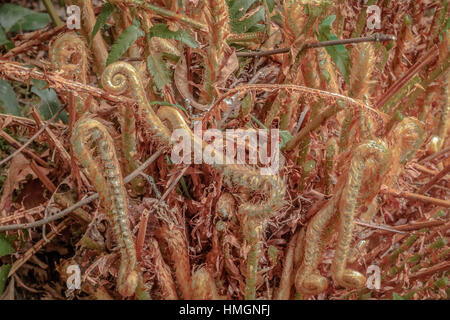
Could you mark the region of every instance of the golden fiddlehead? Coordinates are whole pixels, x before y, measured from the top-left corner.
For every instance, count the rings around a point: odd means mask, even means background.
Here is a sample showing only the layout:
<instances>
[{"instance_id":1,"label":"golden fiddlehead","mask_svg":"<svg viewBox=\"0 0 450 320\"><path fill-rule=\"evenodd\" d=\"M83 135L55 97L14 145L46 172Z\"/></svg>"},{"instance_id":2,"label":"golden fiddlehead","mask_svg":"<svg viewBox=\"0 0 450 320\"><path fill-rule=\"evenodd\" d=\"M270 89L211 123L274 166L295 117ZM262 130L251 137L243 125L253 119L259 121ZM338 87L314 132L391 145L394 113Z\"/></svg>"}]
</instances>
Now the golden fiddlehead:
<instances>
[{"instance_id":1,"label":"golden fiddlehead","mask_svg":"<svg viewBox=\"0 0 450 320\"><path fill-rule=\"evenodd\" d=\"M275 213L282 207L286 190L286 186L283 180L277 175L261 175L256 169L237 164L214 164L214 167L222 172L225 178L231 182L242 186L251 191L259 191L264 193L268 199L262 203L254 204L247 202L242 203L239 207L239 217L243 234L250 247L250 249L247 259L247 280L245 294L246 299L255 299L258 265L259 260L261 253L261 241L265 228L265 224L268 218ZM167 121L173 130L178 129L183 129L189 135L195 149L195 145L202 150L211 147L194 135L179 112L174 107L161 107L158 111L157 115L163 121ZM218 149L213 152L221 152ZM225 161L225 163L229 163L232 161ZM223 155L222 159L225 159L225 155Z\"/></svg>"},{"instance_id":2,"label":"golden fiddlehead","mask_svg":"<svg viewBox=\"0 0 450 320\"><path fill-rule=\"evenodd\" d=\"M261 203L256 205L249 203L244 203L239 207L239 211L250 215L256 215L265 216L275 212L282 207L285 193L286 193L286 185L282 178L277 175L261 175L257 169L238 164L214 164L215 168L221 171L230 182L240 185L252 191L259 191L265 193L268 199ZM163 121L168 121L173 129L184 129L190 136L194 146L196 144L201 144L200 148L209 148L210 146L203 142L199 137L195 137L192 131L186 123L184 119L176 108L163 106L157 111L157 117ZM220 152L218 149L213 152ZM226 159L224 154L222 159ZM229 163L232 161L223 161Z\"/></svg>"},{"instance_id":3,"label":"golden fiddlehead","mask_svg":"<svg viewBox=\"0 0 450 320\"><path fill-rule=\"evenodd\" d=\"M331 269L332 276L335 282L346 288L357 288L363 286L365 282L365 277L357 271L346 268L346 264L350 249L354 226L354 218L358 208L360 191L364 179L372 185L377 185L370 188L376 193L367 193L362 196L366 199L373 199L379 189L380 179L386 171L389 165L390 155L387 145L383 140L372 140L362 144L355 149L350 164L347 182L343 190L338 204L339 218L338 240L335 254Z\"/></svg>"},{"instance_id":4,"label":"golden fiddlehead","mask_svg":"<svg viewBox=\"0 0 450 320\"><path fill-rule=\"evenodd\" d=\"M424 140L424 133L423 126L420 121L413 117L406 117L401 122L397 123L393 129L388 134L386 139L391 151L391 156L389 170L383 178L383 184L391 188L394 183L394 179L400 174L402 164L415 153L415 152L422 144ZM365 203L367 210L361 213L360 219L366 222L370 222L378 211L378 203L375 196L370 203ZM358 253L365 249L368 242L367 240L360 240L353 251L351 260L349 261L353 262L357 259Z\"/></svg>"},{"instance_id":5,"label":"golden fiddlehead","mask_svg":"<svg viewBox=\"0 0 450 320\"><path fill-rule=\"evenodd\" d=\"M415 152L422 144L424 140L425 134L422 123L417 119L413 117L406 117L401 122L397 123L387 136L388 143L391 147L392 155L392 164L384 184L385 184L391 188L394 178L398 175L402 164L413 156Z\"/></svg>"},{"instance_id":6,"label":"golden fiddlehead","mask_svg":"<svg viewBox=\"0 0 450 320\"><path fill-rule=\"evenodd\" d=\"M167 144L171 141L169 132L159 119L148 102L144 88L137 72L132 65L124 62L117 62L108 66L103 73L101 78L104 89L115 94L126 94L130 97L135 99L139 107L139 112L144 115L144 120L149 127L153 135ZM123 157L125 160L127 173L134 171L139 165L135 158L137 151L136 131L135 124L135 118L133 109L128 106L121 106L122 147ZM132 181L132 185L137 192L141 193L144 181L139 177Z\"/></svg>"},{"instance_id":7,"label":"golden fiddlehead","mask_svg":"<svg viewBox=\"0 0 450 320\"><path fill-rule=\"evenodd\" d=\"M368 141L358 146L354 151L347 174L343 174L339 180L335 190L339 190L313 218L308 225L304 242L304 251L302 263L296 274L295 284L298 291L310 295L317 294L324 291L328 285L327 279L319 274L317 269L320 262L324 235L326 227L330 225L337 210L340 221L338 229L338 242L331 272L335 282L347 288L353 288L361 286L365 280L364 276L353 270L346 268L347 258L349 254L354 225L354 217L359 207L359 204L368 200L372 200L378 191L381 184L381 178L387 169L389 163L390 155L386 143L380 140ZM364 190L368 192L361 192L362 184Z\"/></svg>"},{"instance_id":8,"label":"golden fiddlehead","mask_svg":"<svg viewBox=\"0 0 450 320\"><path fill-rule=\"evenodd\" d=\"M156 115L148 101L146 95L144 88L136 70L133 66L125 62L118 61L107 66L102 76L102 84L104 89L114 94L125 94L136 101L139 107L139 111L143 116L145 122L152 134L156 137L158 141L166 145L170 145L170 132Z\"/></svg>"},{"instance_id":9,"label":"golden fiddlehead","mask_svg":"<svg viewBox=\"0 0 450 320\"><path fill-rule=\"evenodd\" d=\"M71 142L73 146L75 156L86 170L87 174L100 196L101 203L105 208L112 223L114 235L119 246L121 259L117 282L118 292L124 296L129 296L133 295L138 284L139 276L136 270L136 253L133 239L128 220L128 210L126 194L112 138L101 123L92 119L86 118L78 121L74 128Z\"/></svg>"}]
</instances>

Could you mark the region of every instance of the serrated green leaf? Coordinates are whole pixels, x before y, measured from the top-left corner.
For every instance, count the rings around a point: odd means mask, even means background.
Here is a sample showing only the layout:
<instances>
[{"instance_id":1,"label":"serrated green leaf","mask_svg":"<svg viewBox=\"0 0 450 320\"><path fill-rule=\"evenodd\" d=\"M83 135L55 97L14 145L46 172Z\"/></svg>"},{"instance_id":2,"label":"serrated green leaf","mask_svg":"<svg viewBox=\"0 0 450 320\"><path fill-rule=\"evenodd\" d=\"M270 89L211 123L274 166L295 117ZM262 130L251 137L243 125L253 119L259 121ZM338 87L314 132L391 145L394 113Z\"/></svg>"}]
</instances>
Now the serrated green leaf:
<instances>
[{"instance_id":1,"label":"serrated green leaf","mask_svg":"<svg viewBox=\"0 0 450 320\"><path fill-rule=\"evenodd\" d=\"M350 66L350 57L348 52L344 45L336 45L334 46L327 46L326 50L340 71L343 76L345 81L349 84ZM331 25L337 17L334 14L325 18L318 27L318 31L317 35L319 41L323 41L336 40L338 39L336 35L331 33Z\"/></svg>"},{"instance_id":2,"label":"serrated green leaf","mask_svg":"<svg viewBox=\"0 0 450 320\"><path fill-rule=\"evenodd\" d=\"M6 264L1 266L0 267L0 296L2 295L4 291L6 286L6 282L8 277L8 275L12 266L10 264Z\"/></svg>"},{"instance_id":3,"label":"serrated green leaf","mask_svg":"<svg viewBox=\"0 0 450 320\"><path fill-rule=\"evenodd\" d=\"M11 32L32 31L43 28L52 21L50 17L47 13L39 13L29 9L19 6L11 4L4 4L0 9L0 25L5 28L6 32Z\"/></svg>"},{"instance_id":4,"label":"serrated green leaf","mask_svg":"<svg viewBox=\"0 0 450 320\"><path fill-rule=\"evenodd\" d=\"M108 2L103 5L100 13L97 18L96 22L92 31L90 39L90 46L92 42L92 41L96 35L99 30L106 24L106 22L113 12L114 12L115 8L111 3Z\"/></svg>"},{"instance_id":5,"label":"serrated green leaf","mask_svg":"<svg viewBox=\"0 0 450 320\"><path fill-rule=\"evenodd\" d=\"M8 81L1 79L0 80L0 113L10 114L13 115L19 116L22 114L21 113L16 95L12 87Z\"/></svg>"},{"instance_id":6,"label":"serrated green leaf","mask_svg":"<svg viewBox=\"0 0 450 320\"><path fill-rule=\"evenodd\" d=\"M106 63L108 65L119 60L120 58L130 47L138 38L144 36L145 34L140 28L138 23L135 20L132 25L131 25L120 35L112 46L108 57Z\"/></svg>"},{"instance_id":7,"label":"serrated green leaf","mask_svg":"<svg viewBox=\"0 0 450 320\"><path fill-rule=\"evenodd\" d=\"M12 254L13 252L14 254L14 249L11 244L8 240L4 235L5 234L1 234L0 237L0 257Z\"/></svg>"},{"instance_id":8,"label":"serrated green leaf","mask_svg":"<svg viewBox=\"0 0 450 320\"><path fill-rule=\"evenodd\" d=\"M50 119L57 111L61 106L61 104L54 89L50 88L46 88L47 84L44 80L40 80L32 79L31 82L32 86L30 91L35 94L41 98L41 103L38 109L41 116L46 120ZM62 111L59 116L58 119L62 120L64 123L68 123L68 116L66 112Z\"/></svg>"},{"instance_id":9,"label":"serrated green leaf","mask_svg":"<svg viewBox=\"0 0 450 320\"><path fill-rule=\"evenodd\" d=\"M171 31L166 24L157 24L153 26L152 27L148 33L148 37L150 38L154 37L158 37L166 39L173 39L181 42L193 48L198 48L198 44L189 34L184 31L180 29L176 31Z\"/></svg>"},{"instance_id":10,"label":"serrated green leaf","mask_svg":"<svg viewBox=\"0 0 450 320\"><path fill-rule=\"evenodd\" d=\"M156 54L150 54L147 58L147 66L148 70L152 76L154 82L156 86L159 90L163 90L166 85L170 85L171 81L170 77L170 73L165 63L162 59L160 55Z\"/></svg>"}]
</instances>

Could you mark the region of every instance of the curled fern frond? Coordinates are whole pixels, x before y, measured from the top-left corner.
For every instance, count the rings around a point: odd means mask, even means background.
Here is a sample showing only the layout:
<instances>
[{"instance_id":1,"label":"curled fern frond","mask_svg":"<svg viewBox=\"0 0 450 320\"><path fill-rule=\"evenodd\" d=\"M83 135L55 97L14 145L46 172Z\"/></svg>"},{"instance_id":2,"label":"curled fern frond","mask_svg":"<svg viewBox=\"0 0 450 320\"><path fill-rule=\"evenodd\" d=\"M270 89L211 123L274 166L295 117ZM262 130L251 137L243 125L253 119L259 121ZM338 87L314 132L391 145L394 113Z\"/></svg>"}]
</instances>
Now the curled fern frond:
<instances>
[{"instance_id":1,"label":"curled fern frond","mask_svg":"<svg viewBox=\"0 0 450 320\"><path fill-rule=\"evenodd\" d=\"M75 156L86 170L88 176L94 185L100 196L101 202L105 208L112 223L114 235L120 250L121 260L117 282L118 291L124 296L130 296L134 294L139 280L139 276L136 270L137 265L136 254L133 237L130 229L128 217L128 207L126 193L118 160L115 150L113 141L106 129L101 123L92 119L86 118L78 121L73 129L72 143Z\"/></svg>"}]
</instances>

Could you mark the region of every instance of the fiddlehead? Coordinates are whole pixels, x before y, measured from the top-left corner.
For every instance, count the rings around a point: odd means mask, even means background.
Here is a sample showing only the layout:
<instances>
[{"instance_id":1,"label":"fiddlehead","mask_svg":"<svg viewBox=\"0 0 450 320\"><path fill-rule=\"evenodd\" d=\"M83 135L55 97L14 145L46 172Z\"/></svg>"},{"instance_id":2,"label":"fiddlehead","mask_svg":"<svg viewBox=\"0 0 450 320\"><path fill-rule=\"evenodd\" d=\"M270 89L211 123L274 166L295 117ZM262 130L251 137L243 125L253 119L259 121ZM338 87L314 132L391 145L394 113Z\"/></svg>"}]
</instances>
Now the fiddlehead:
<instances>
[{"instance_id":1,"label":"fiddlehead","mask_svg":"<svg viewBox=\"0 0 450 320\"><path fill-rule=\"evenodd\" d=\"M209 101L210 99L211 101L214 95L213 88L219 78L221 66L225 56L225 52L228 48L226 41L227 38L230 33L229 26L229 21L228 6L225 0L207 0L205 3L205 17L207 22L209 39L208 58L206 62L204 88L207 93Z\"/></svg>"},{"instance_id":2,"label":"fiddlehead","mask_svg":"<svg viewBox=\"0 0 450 320\"><path fill-rule=\"evenodd\" d=\"M87 48L83 40L74 32L64 33L64 34L51 43L49 50L49 54L50 60L54 69L62 71L64 77L69 77L82 83L87 83L87 78L89 65L88 60Z\"/></svg>"},{"instance_id":3,"label":"fiddlehead","mask_svg":"<svg viewBox=\"0 0 450 320\"><path fill-rule=\"evenodd\" d=\"M309 295L314 295L322 292L328 287L328 282L326 278L320 275L317 269L321 259L324 233L326 228L330 223L334 214L337 201L339 196L335 195L312 219L309 223L305 234L304 243L304 249L301 266L297 271L295 279L295 285L298 292Z\"/></svg>"},{"instance_id":4,"label":"fiddlehead","mask_svg":"<svg viewBox=\"0 0 450 320\"><path fill-rule=\"evenodd\" d=\"M133 238L129 225L127 207L127 200L122 177L119 167L117 156L114 147L113 141L106 129L101 123L95 120L86 118L79 121L75 125L71 142L72 143L75 155L87 172L88 177L90 178L100 196L101 203L105 208L112 223L114 234L120 250L121 259L118 276L117 285L119 293L125 296L130 296L134 294L139 278L138 272L136 270L136 253Z\"/></svg>"},{"instance_id":5,"label":"fiddlehead","mask_svg":"<svg viewBox=\"0 0 450 320\"><path fill-rule=\"evenodd\" d=\"M49 56L53 69L62 72L63 77L86 84L89 71L88 50L83 40L74 32L64 33L64 34L51 43L49 50ZM79 116L83 113L85 101L87 97L84 93L80 96L77 96L75 100L75 109ZM95 110L95 104L92 104L90 112Z\"/></svg>"},{"instance_id":6,"label":"fiddlehead","mask_svg":"<svg viewBox=\"0 0 450 320\"><path fill-rule=\"evenodd\" d=\"M351 56L352 65L350 79L350 96L357 99L364 99L369 93L373 70L374 72L376 58L375 53L374 46L370 43L362 43L352 48L352 58Z\"/></svg>"},{"instance_id":7,"label":"fiddlehead","mask_svg":"<svg viewBox=\"0 0 450 320\"><path fill-rule=\"evenodd\" d=\"M347 288L355 288L363 286L365 282L365 277L357 271L346 268L354 226L354 218L359 205L358 205L363 179L368 180L373 180L370 185L377 185L370 188L373 190L379 191L380 178L386 171L389 165L390 153L386 143L381 140L369 141L362 144L355 149L350 164L347 180L339 200L338 206L340 222L338 232L338 240L335 254L331 269L332 276L335 282ZM372 199L375 194L366 193L362 197Z\"/></svg>"},{"instance_id":8,"label":"fiddlehead","mask_svg":"<svg viewBox=\"0 0 450 320\"><path fill-rule=\"evenodd\" d=\"M151 132L161 141L167 142L170 136L168 131L156 115L147 100L144 88L136 71L133 66L124 62L117 62L108 66L102 75L102 83L105 90L117 94L121 94L125 93L136 100L138 104L140 112L144 115L144 119L146 123L150 128ZM139 165L135 158L137 151L135 120L133 109L128 106L121 106L120 109L122 117L121 122L122 138L122 150L126 165L125 165L127 173L134 171ZM141 193L144 183L142 177L137 177L131 182L136 192Z\"/></svg>"},{"instance_id":9,"label":"fiddlehead","mask_svg":"<svg viewBox=\"0 0 450 320\"><path fill-rule=\"evenodd\" d=\"M139 107L139 111L143 116L145 122L152 134L156 137L158 141L166 145L170 145L170 132L156 115L147 99L145 91L141 81L136 71L133 66L125 62L117 62L111 64L107 67L102 75L102 84L104 89L114 94L125 94L136 101Z\"/></svg>"},{"instance_id":10,"label":"fiddlehead","mask_svg":"<svg viewBox=\"0 0 450 320\"><path fill-rule=\"evenodd\" d=\"M411 117L407 117L397 124L389 133L386 139L391 151L391 158L389 162L389 169L385 176L381 177L383 184L391 188L394 183L394 180L399 174L401 170L401 164L413 155L418 148L423 144L424 132L422 124L415 118ZM365 201L366 211L362 212L360 217L361 221L370 222L378 211L378 204L377 197L370 199L372 194L376 193L378 191L380 183L373 184L373 180L368 180L362 188L361 194L365 193L368 195L369 201ZM353 262L358 258L358 253L364 250L368 243L368 240L360 240L354 249L350 261ZM372 190L373 191L365 192L368 190ZM376 188L371 188L372 185Z\"/></svg>"},{"instance_id":11,"label":"fiddlehead","mask_svg":"<svg viewBox=\"0 0 450 320\"><path fill-rule=\"evenodd\" d=\"M332 138L327 141L326 148L325 166L326 174L326 194L331 194L333 187L333 176L335 161L336 156L338 152L338 144L336 138Z\"/></svg>"},{"instance_id":12,"label":"fiddlehead","mask_svg":"<svg viewBox=\"0 0 450 320\"><path fill-rule=\"evenodd\" d=\"M283 180L277 175L261 175L256 169L237 164L214 164L215 168L221 171L226 179L235 184L241 185L251 192L258 191L262 192L267 196L267 200L258 204L253 204L249 202L245 202L240 205L238 209L242 232L250 248L247 258L246 276L247 280L246 284L245 295L245 299L254 299L256 294L256 285L259 260L261 256L261 243L265 228L265 224L268 218L275 213L282 207L286 190L286 186ZM189 135L193 145L202 150L212 147L203 142L200 138L194 135L179 112L175 109L171 107L161 107L157 114L160 119L169 123L172 130L179 129L183 129ZM215 149L214 152L222 152ZM227 158L223 154L222 159ZM229 163L232 161L225 161L225 163Z\"/></svg>"},{"instance_id":13,"label":"fiddlehead","mask_svg":"<svg viewBox=\"0 0 450 320\"><path fill-rule=\"evenodd\" d=\"M97 33L95 37L91 40L91 34L93 29L96 22L96 19L93 6L92 4L92 0L70 0L68 4L73 4L78 6L81 8L82 24L82 31L85 37L88 41L92 43L93 58L95 63L94 67L97 74L101 74L105 67L108 54L107 45L100 32Z\"/></svg>"},{"instance_id":14,"label":"fiddlehead","mask_svg":"<svg viewBox=\"0 0 450 320\"><path fill-rule=\"evenodd\" d=\"M259 204L244 203L239 206L239 211L246 214L253 215L267 216L275 212L283 206L284 202L284 196L286 192L286 185L282 178L277 175L261 175L257 169L247 167L247 166L236 164L214 164L215 168L221 171L230 182L240 185L252 191L260 191L267 195L267 200ZM210 148L210 146L204 143L199 137L195 137L193 133L179 112L174 107L161 107L158 111L157 116L163 121L168 121L173 129L184 129L189 134L194 145L201 144L199 148ZM213 152L220 152L217 149ZM226 159L225 154L222 159ZM223 161L229 163L232 161Z\"/></svg>"},{"instance_id":15,"label":"fiddlehead","mask_svg":"<svg viewBox=\"0 0 450 320\"><path fill-rule=\"evenodd\" d=\"M192 280L192 287L193 299L198 300L220 300L221 298L218 293L216 285L214 279L210 273L205 267L202 267L193 273Z\"/></svg>"},{"instance_id":16,"label":"fiddlehead","mask_svg":"<svg viewBox=\"0 0 450 320\"><path fill-rule=\"evenodd\" d=\"M388 173L385 184L390 187L392 185L394 178L398 175L402 164L413 156L416 151L423 143L425 134L422 123L417 119L413 117L406 117L401 122L397 123L387 136L388 143L391 147L392 155L392 164Z\"/></svg>"},{"instance_id":17,"label":"fiddlehead","mask_svg":"<svg viewBox=\"0 0 450 320\"><path fill-rule=\"evenodd\" d=\"M373 45L369 43L362 43L352 49L352 64L350 78L350 87L349 94L352 98L365 100L369 95L373 72L375 68L376 57ZM343 151L347 146L352 144L348 137L354 137L355 132L351 132L352 130L360 132L363 138L359 141L366 139L374 139L371 135L373 131L373 125L370 118L362 111L364 110L356 110L359 127L354 127L351 125L355 116L352 109L347 111L341 130L340 145L340 150Z\"/></svg>"}]
</instances>

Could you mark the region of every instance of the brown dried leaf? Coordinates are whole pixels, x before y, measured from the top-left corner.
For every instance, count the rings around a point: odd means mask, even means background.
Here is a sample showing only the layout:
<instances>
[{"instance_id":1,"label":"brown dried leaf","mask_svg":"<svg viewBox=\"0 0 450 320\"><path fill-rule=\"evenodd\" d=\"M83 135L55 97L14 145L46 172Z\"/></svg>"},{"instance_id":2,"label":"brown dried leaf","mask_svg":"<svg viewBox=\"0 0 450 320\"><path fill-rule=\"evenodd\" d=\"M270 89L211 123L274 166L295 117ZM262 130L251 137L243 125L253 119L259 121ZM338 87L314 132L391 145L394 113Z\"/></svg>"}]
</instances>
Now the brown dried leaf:
<instances>
[{"instance_id":1,"label":"brown dried leaf","mask_svg":"<svg viewBox=\"0 0 450 320\"><path fill-rule=\"evenodd\" d=\"M21 154L19 152L12 160L8 172L8 176L5 182L2 196L0 200L0 211L4 208L7 198L18 188L20 183L30 174L36 179L36 175L30 167L31 161ZM44 173L48 174L48 170ZM41 167L39 168L45 170L45 169Z\"/></svg>"}]
</instances>

